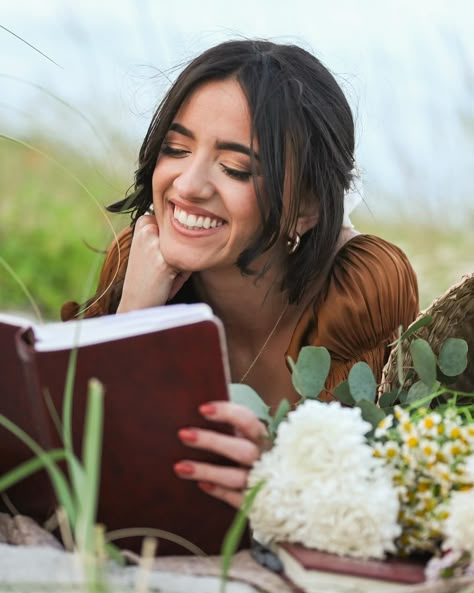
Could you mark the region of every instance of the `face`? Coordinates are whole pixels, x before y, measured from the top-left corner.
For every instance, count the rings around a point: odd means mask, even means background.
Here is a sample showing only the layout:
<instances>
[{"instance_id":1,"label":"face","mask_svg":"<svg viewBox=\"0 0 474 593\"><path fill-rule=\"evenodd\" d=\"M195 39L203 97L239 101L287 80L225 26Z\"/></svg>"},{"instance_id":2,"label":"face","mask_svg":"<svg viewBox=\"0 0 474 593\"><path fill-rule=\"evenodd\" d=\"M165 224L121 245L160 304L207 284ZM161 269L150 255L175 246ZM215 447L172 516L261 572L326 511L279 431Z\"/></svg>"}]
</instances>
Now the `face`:
<instances>
[{"instance_id":1,"label":"face","mask_svg":"<svg viewBox=\"0 0 474 593\"><path fill-rule=\"evenodd\" d=\"M259 230L261 218L250 168L250 114L246 99L238 83L233 80L207 82L199 87L184 103L178 112L165 138L153 175L153 202L160 233L160 247L166 261L172 266L185 271L198 271L234 266L239 255L249 244ZM258 154L258 147L254 140L254 150Z\"/></svg>"}]
</instances>

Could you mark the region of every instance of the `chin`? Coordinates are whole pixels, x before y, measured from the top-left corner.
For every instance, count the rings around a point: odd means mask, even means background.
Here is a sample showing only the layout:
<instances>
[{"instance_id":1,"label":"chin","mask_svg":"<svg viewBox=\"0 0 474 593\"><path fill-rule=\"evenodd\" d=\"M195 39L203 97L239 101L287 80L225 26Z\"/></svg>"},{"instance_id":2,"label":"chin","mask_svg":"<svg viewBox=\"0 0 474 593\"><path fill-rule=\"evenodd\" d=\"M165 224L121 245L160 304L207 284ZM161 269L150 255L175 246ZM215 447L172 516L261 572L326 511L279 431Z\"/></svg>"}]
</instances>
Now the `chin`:
<instances>
[{"instance_id":1,"label":"chin","mask_svg":"<svg viewBox=\"0 0 474 593\"><path fill-rule=\"evenodd\" d=\"M204 263L201 259L196 257L196 254L177 253L178 249L173 249L167 250L162 247L162 253L163 257L168 264L171 267L182 272L197 272L203 269Z\"/></svg>"}]
</instances>

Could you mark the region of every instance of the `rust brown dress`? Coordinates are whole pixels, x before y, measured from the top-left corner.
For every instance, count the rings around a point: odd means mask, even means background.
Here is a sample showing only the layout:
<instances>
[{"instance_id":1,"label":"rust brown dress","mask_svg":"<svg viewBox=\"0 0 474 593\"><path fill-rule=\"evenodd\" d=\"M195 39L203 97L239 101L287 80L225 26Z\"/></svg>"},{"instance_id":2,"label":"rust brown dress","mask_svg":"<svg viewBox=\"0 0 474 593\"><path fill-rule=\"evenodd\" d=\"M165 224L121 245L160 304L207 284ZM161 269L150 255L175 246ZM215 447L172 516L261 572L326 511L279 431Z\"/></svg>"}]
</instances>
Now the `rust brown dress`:
<instances>
[{"instance_id":1,"label":"rust brown dress","mask_svg":"<svg viewBox=\"0 0 474 593\"><path fill-rule=\"evenodd\" d=\"M316 301L306 308L295 328L287 352L295 361L301 348L310 345L327 347L331 355L332 364L326 387L329 392L347 377L349 371L355 362L364 361L370 365L378 381L389 353L389 344L396 338L400 324L404 329L412 322L419 311L418 288L415 273L406 256L398 247L376 236L360 234L349 240L338 252L324 289ZM85 318L115 313L119 303L132 237L132 230L127 227L109 249L102 269L96 294L88 302ZM192 282L188 281L171 302L196 302L197 298L192 287ZM61 309L62 320L72 319L79 312L79 304L68 301Z\"/></svg>"}]
</instances>

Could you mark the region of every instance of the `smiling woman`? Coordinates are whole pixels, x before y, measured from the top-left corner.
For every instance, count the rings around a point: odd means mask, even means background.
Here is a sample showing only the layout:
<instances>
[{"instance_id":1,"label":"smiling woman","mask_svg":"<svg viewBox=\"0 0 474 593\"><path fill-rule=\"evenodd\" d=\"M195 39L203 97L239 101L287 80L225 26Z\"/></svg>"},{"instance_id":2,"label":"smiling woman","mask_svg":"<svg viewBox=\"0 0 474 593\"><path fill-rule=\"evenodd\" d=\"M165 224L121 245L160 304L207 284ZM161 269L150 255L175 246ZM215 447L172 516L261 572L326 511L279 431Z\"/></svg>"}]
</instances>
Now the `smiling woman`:
<instances>
[{"instance_id":1,"label":"smiling woman","mask_svg":"<svg viewBox=\"0 0 474 593\"><path fill-rule=\"evenodd\" d=\"M417 282L411 266L400 249L378 237L358 234L344 216L345 195L352 187L354 172L354 122L346 98L332 75L313 55L296 46L246 40L225 42L202 53L184 69L156 111L140 151L134 193L108 208L115 212L131 212L131 224L108 251L96 294L82 306L68 302L63 308L62 319L70 319L83 310L88 317L171 303L201 301L209 304L225 326L232 380L249 383L274 409L284 397L295 403L297 398L286 363L287 354L295 359L304 345L326 346L332 355L332 365L323 396L331 400L333 388L346 377L354 362L366 361L379 378L399 326L408 326L418 312ZM238 464L231 466L207 465L188 459L176 464L175 471L181 478L196 480L201 489L237 507L241 504L249 468L261 454L267 428L247 409L229 402L213 401L201 407L201 414L212 421L229 423L236 431L235 436L184 426L177 436L191 447L214 451Z\"/></svg>"}]
</instances>

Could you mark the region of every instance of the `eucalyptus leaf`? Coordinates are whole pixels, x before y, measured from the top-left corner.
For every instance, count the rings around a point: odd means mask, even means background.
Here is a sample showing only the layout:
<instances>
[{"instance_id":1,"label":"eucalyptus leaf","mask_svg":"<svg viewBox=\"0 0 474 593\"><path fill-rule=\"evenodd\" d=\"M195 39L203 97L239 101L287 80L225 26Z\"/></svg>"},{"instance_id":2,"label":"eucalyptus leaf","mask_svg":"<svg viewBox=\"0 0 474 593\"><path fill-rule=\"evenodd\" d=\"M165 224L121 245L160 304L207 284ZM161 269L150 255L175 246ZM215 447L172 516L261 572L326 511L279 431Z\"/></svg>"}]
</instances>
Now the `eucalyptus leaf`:
<instances>
[{"instance_id":1,"label":"eucalyptus leaf","mask_svg":"<svg viewBox=\"0 0 474 593\"><path fill-rule=\"evenodd\" d=\"M419 329L428 325L432 323L432 318L428 313L416 321L401 335L400 340L402 341L406 339L415 333Z\"/></svg>"},{"instance_id":2,"label":"eucalyptus leaf","mask_svg":"<svg viewBox=\"0 0 474 593\"><path fill-rule=\"evenodd\" d=\"M293 369L292 378L293 384L298 393L304 397L316 398L324 388L327 377L329 373L331 362L330 355L327 349L322 347L306 346L301 349L295 366Z\"/></svg>"},{"instance_id":3,"label":"eucalyptus leaf","mask_svg":"<svg viewBox=\"0 0 474 593\"><path fill-rule=\"evenodd\" d=\"M438 365L444 375L451 377L459 375L466 369L468 361L467 359L468 345L466 341L462 339L452 338L447 338L443 344L440 350L438 358Z\"/></svg>"},{"instance_id":4,"label":"eucalyptus leaf","mask_svg":"<svg viewBox=\"0 0 474 593\"><path fill-rule=\"evenodd\" d=\"M334 397L343 404L350 406L353 406L355 403L354 399L351 394L348 382L344 381L335 388L333 392Z\"/></svg>"},{"instance_id":5,"label":"eucalyptus leaf","mask_svg":"<svg viewBox=\"0 0 474 593\"><path fill-rule=\"evenodd\" d=\"M382 408L393 406L398 399L399 397L399 393L397 389L384 393L380 398L379 401L379 406Z\"/></svg>"},{"instance_id":6,"label":"eucalyptus leaf","mask_svg":"<svg viewBox=\"0 0 474 593\"><path fill-rule=\"evenodd\" d=\"M229 385L229 392L230 400L234 403L242 405L248 408L261 420L270 424L271 420L269 412L269 407L257 393L257 392L247 385L238 383L233 383Z\"/></svg>"},{"instance_id":7,"label":"eucalyptus leaf","mask_svg":"<svg viewBox=\"0 0 474 593\"><path fill-rule=\"evenodd\" d=\"M287 399L282 399L273 417L270 421L269 426L270 434L273 440L277 432L279 424L284 420L291 409L291 405Z\"/></svg>"},{"instance_id":8,"label":"eucalyptus leaf","mask_svg":"<svg viewBox=\"0 0 474 593\"><path fill-rule=\"evenodd\" d=\"M380 422L380 421L384 419L386 415L385 411L378 407L376 404L365 399L361 399L361 400L357 402L356 406L360 408L363 419L370 423L374 430Z\"/></svg>"},{"instance_id":9,"label":"eucalyptus leaf","mask_svg":"<svg viewBox=\"0 0 474 593\"><path fill-rule=\"evenodd\" d=\"M412 403L418 400L424 399L436 391L440 385L437 381L429 388L423 381L418 381L411 386L408 392L407 397L407 402Z\"/></svg>"},{"instance_id":10,"label":"eucalyptus leaf","mask_svg":"<svg viewBox=\"0 0 474 593\"><path fill-rule=\"evenodd\" d=\"M421 381L430 388L433 386L437 379L436 361L436 357L427 341L422 339L414 339L410 345L410 350L413 360L413 365Z\"/></svg>"},{"instance_id":11,"label":"eucalyptus leaf","mask_svg":"<svg viewBox=\"0 0 474 593\"><path fill-rule=\"evenodd\" d=\"M399 404L403 404L407 403L408 393L408 392L404 390L400 390L398 396L399 400Z\"/></svg>"},{"instance_id":12,"label":"eucalyptus leaf","mask_svg":"<svg viewBox=\"0 0 474 593\"><path fill-rule=\"evenodd\" d=\"M352 397L357 402L362 400L366 400L373 403L375 400L377 385L373 372L366 362L358 362L350 370L348 378L348 383Z\"/></svg>"}]
</instances>

